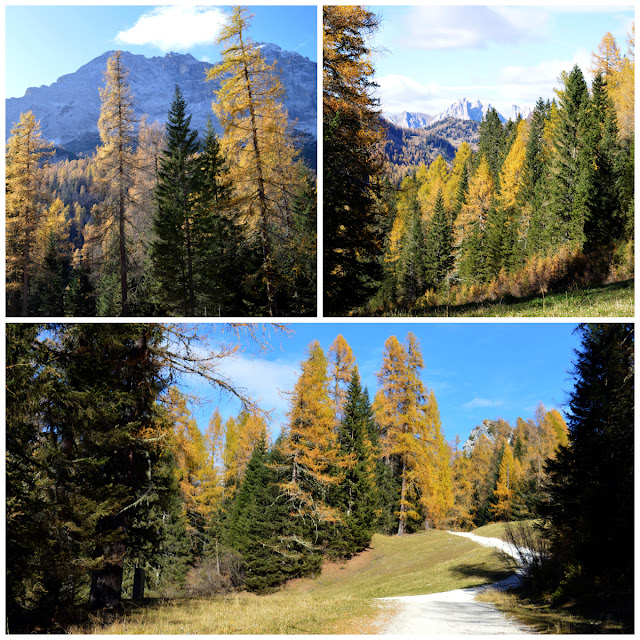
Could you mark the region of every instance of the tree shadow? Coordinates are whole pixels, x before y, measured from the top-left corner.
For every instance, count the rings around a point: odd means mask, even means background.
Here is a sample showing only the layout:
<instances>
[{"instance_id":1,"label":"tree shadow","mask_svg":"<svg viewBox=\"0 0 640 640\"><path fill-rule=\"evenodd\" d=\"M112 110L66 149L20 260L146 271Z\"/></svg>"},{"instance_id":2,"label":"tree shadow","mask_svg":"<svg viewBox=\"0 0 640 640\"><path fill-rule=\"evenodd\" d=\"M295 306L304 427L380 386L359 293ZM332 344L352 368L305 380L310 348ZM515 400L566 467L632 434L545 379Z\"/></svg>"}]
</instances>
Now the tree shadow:
<instances>
[{"instance_id":1,"label":"tree shadow","mask_svg":"<svg viewBox=\"0 0 640 640\"><path fill-rule=\"evenodd\" d=\"M462 565L450 568L450 571L457 576L484 583L489 583L498 582L512 575L514 572L506 567L503 569L489 569L486 564L477 563L477 564Z\"/></svg>"}]
</instances>

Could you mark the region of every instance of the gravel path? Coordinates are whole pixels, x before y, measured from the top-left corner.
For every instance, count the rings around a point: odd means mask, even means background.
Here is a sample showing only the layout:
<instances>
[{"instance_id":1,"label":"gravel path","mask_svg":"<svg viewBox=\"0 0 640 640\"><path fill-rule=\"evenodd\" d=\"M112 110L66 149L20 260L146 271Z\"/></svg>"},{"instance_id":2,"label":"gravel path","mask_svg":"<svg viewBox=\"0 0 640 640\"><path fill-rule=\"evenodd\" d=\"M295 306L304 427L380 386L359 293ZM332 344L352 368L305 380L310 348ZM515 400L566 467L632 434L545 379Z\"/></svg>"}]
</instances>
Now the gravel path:
<instances>
[{"instance_id":1,"label":"gravel path","mask_svg":"<svg viewBox=\"0 0 640 640\"><path fill-rule=\"evenodd\" d=\"M378 599L382 602L399 604L401 608L388 623L382 633L386 635L419 635L428 636L436 634L493 634L531 634L530 629L508 618L492 604L475 601L476 595L488 588L509 588L518 584L520 578L515 574L505 580L494 584L425 595L384 598ZM453 534L469 538L480 544L501 550L518 559L518 551L500 539L482 537L470 533L448 532Z\"/></svg>"}]
</instances>

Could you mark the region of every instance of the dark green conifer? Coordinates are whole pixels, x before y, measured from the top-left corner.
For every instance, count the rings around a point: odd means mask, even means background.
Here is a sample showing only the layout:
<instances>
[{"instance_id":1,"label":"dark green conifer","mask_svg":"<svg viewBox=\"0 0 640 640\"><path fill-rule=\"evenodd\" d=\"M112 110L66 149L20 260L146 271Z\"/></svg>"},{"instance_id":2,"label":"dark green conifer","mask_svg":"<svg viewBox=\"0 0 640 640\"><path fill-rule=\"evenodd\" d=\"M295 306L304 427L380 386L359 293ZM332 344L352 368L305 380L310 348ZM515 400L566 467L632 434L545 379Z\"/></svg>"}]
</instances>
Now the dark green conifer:
<instances>
[{"instance_id":1,"label":"dark green conifer","mask_svg":"<svg viewBox=\"0 0 640 640\"><path fill-rule=\"evenodd\" d=\"M168 314L191 316L195 315L196 299L194 275L194 258L192 233L193 213L192 194L198 167L196 156L199 147L197 131L190 129L191 116L186 114L186 103L177 85L168 116L165 139L166 147L159 158L158 181L155 191L156 211L153 223L154 239L151 245L152 270L157 283L157 295L160 307Z\"/></svg>"},{"instance_id":2,"label":"dark green conifer","mask_svg":"<svg viewBox=\"0 0 640 640\"><path fill-rule=\"evenodd\" d=\"M452 229L449 216L445 210L442 190L438 190L434 210L425 235L424 264L426 286L436 288L441 286L445 281L447 276L453 267L453 246Z\"/></svg>"},{"instance_id":3,"label":"dark green conifer","mask_svg":"<svg viewBox=\"0 0 640 640\"><path fill-rule=\"evenodd\" d=\"M367 394L362 388L357 367L354 367L352 373L342 419L338 427L338 443L341 459L346 462L341 481L331 492L330 505L341 509L342 522L336 526L329 544L331 553L341 557L350 557L368 547L374 531L377 514L376 463L378 456L377 448L372 444L370 435L375 429L373 422L373 414Z\"/></svg>"}]
</instances>

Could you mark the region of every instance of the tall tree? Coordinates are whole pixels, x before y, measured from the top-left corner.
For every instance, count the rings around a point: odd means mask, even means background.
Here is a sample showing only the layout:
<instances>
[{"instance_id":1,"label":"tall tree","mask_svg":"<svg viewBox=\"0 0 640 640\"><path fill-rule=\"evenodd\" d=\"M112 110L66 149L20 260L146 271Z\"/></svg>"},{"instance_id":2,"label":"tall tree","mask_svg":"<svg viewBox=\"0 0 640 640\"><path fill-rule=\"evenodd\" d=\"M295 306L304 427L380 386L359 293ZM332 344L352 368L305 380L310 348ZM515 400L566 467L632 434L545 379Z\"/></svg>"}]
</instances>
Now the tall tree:
<instances>
[{"instance_id":1,"label":"tall tree","mask_svg":"<svg viewBox=\"0 0 640 640\"><path fill-rule=\"evenodd\" d=\"M560 100L557 125L554 129L553 143L555 151L552 157L552 163L549 189L552 202L552 210L556 220L553 235L554 245L566 243L582 248L584 240L584 223L589 214L592 167L589 161L590 150L588 148L585 128L589 105L589 96L587 86L580 68L576 65L566 77L564 89L559 92Z\"/></svg>"},{"instance_id":2,"label":"tall tree","mask_svg":"<svg viewBox=\"0 0 640 640\"><path fill-rule=\"evenodd\" d=\"M176 86L166 125L165 146L160 155L158 166L158 182L155 189L156 209L153 225L154 237L149 251L157 284L160 309L171 315L195 316L196 306L194 263L192 195L198 168L196 154L199 149L198 132L190 128L191 116L186 114L187 105L178 86Z\"/></svg>"},{"instance_id":3,"label":"tall tree","mask_svg":"<svg viewBox=\"0 0 640 640\"><path fill-rule=\"evenodd\" d=\"M337 421L341 419L344 406L349 394L348 390L350 385L353 368L355 364L355 357L351 348L342 335L340 333L329 348L329 356L331 387L330 394L334 402L334 413Z\"/></svg>"},{"instance_id":4,"label":"tall tree","mask_svg":"<svg viewBox=\"0 0 640 640\"><path fill-rule=\"evenodd\" d=\"M327 500L329 489L340 482L340 467L332 403L330 399L326 357L318 342L314 341L308 347L308 357L302 364L302 371L292 394L288 425L281 449L282 456L287 460L290 475L282 485L282 492L287 496L291 506L291 513L297 517L306 518L317 530L320 526L340 519L336 509L329 506Z\"/></svg>"},{"instance_id":5,"label":"tall tree","mask_svg":"<svg viewBox=\"0 0 640 640\"><path fill-rule=\"evenodd\" d=\"M222 143L223 152L229 163L228 178L235 189L234 201L239 217L250 233L258 236L262 254L262 277L266 291L267 309L270 316L278 315L278 291L280 284L276 261L277 245L286 227L286 217L290 212L290 197L299 185L299 174L296 169L296 154L289 131L287 114L282 104L284 92L274 64L267 65L257 45L246 36L250 18L245 7L235 7L217 42L224 46L222 63L208 71L207 80L222 79L213 108L224 130Z\"/></svg>"},{"instance_id":6,"label":"tall tree","mask_svg":"<svg viewBox=\"0 0 640 640\"><path fill-rule=\"evenodd\" d=\"M22 113L18 123L14 125L7 143L6 159L6 254L7 312L11 315L29 316L29 299L31 283L35 268L33 253L36 237L36 231L39 226L43 205L46 201L46 194L43 183L43 163L51 153L51 144L43 140L39 123L32 112Z\"/></svg>"},{"instance_id":7,"label":"tall tree","mask_svg":"<svg viewBox=\"0 0 640 640\"><path fill-rule=\"evenodd\" d=\"M99 209L100 219L97 226L95 239L103 243L103 262L111 263L111 253L115 254L117 263L115 271L118 275L120 296L119 305L119 316L129 316L128 291L129 249L127 245L130 225L129 206L130 202L129 191L134 179L136 167L135 156L137 119L134 113L133 97L128 80L128 70L124 64L121 51L116 51L107 62L107 68L104 75L105 86L100 88L101 108L98 126L101 144L98 148L96 158L101 184L105 197Z\"/></svg>"},{"instance_id":8,"label":"tall tree","mask_svg":"<svg viewBox=\"0 0 640 640\"><path fill-rule=\"evenodd\" d=\"M425 243L425 278L428 286L439 287L446 281L447 276L453 267L453 245L451 219L445 210L442 191L438 191L435 204L434 213L427 228Z\"/></svg>"},{"instance_id":9,"label":"tall tree","mask_svg":"<svg viewBox=\"0 0 640 640\"><path fill-rule=\"evenodd\" d=\"M339 314L362 303L371 292L380 276L378 259L383 249L374 206L377 182L383 167L382 147L384 136L378 109L379 101L374 95L375 85L367 38L377 30L380 21L372 12L360 6L324 6L323 11L323 116L324 138L324 265L325 311L329 314Z\"/></svg>"},{"instance_id":10,"label":"tall tree","mask_svg":"<svg viewBox=\"0 0 640 640\"><path fill-rule=\"evenodd\" d=\"M617 609L631 620L633 613L633 563L628 560L634 544L634 326L630 324L595 324L580 326L581 346L574 359L575 386L569 400L569 445L560 447L556 460L549 462L548 498L541 506L546 525L546 533L551 542L552 561L557 568L558 582L563 581L563 595L568 599L580 594L590 594L600 606Z\"/></svg>"},{"instance_id":11,"label":"tall tree","mask_svg":"<svg viewBox=\"0 0 640 640\"><path fill-rule=\"evenodd\" d=\"M353 365L343 417L338 427L337 443L344 468L342 480L333 491L330 497L331 504L341 510L342 518L330 543L333 552L343 557L349 557L366 548L370 543L377 516L376 510L378 499L376 488L376 464L378 452L370 440L370 432L375 429L373 422L373 414L368 397L361 384L357 367Z\"/></svg>"}]
</instances>

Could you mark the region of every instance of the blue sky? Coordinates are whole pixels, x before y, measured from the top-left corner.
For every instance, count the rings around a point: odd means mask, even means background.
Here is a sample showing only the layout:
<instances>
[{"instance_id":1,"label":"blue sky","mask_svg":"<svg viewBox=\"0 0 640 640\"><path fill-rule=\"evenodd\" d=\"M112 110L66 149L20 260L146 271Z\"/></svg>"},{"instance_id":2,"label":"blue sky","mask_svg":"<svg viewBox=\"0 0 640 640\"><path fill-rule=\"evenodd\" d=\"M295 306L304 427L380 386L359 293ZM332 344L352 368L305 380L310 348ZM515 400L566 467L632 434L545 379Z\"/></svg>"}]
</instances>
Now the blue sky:
<instances>
[{"instance_id":1,"label":"blue sky","mask_svg":"<svg viewBox=\"0 0 640 640\"><path fill-rule=\"evenodd\" d=\"M512 104L533 108L538 97L551 99L560 73L578 64L586 76L591 64L591 54L607 31L612 32L623 54L627 49L626 38L634 19L633 5L597 6L572 4L555 6L457 5L438 6L426 3L418 6L369 6L381 19L381 27L373 42L378 51L374 58L383 111L393 113L409 110L436 115L461 98L489 103L508 116Z\"/></svg>"},{"instance_id":2,"label":"blue sky","mask_svg":"<svg viewBox=\"0 0 640 640\"><path fill-rule=\"evenodd\" d=\"M380 368L386 339L393 334L402 342L410 330L416 335L421 345L424 361L423 382L436 394L446 439L452 442L457 434L463 442L471 430L483 420L501 417L513 424L517 417L532 418L538 402L542 402L547 409L557 408L561 411L573 384L570 374L574 348L579 347L579 336L572 333L576 325L565 323L407 323L398 321L365 323L290 323L291 335L267 332L271 349L264 353L252 353L250 349L225 362L223 372L235 383L248 389L255 398L262 398L261 408L273 411L272 433L277 433L286 419L287 399L281 392L292 390L299 374L299 363L305 359L307 346L317 338L326 353L337 335L342 334L353 349L362 378L372 399L377 389L376 374ZM205 428L214 409L219 406L223 416L236 415L240 405L226 400L199 383L188 380L183 389L204 398L193 410L200 427Z\"/></svg>"},{"instance_id":3,"label":"blue sky","mask_svg":"<svg viewBox=\"0 0 640 640\"><path fill-rule=\"evenodd\" d=\"M184 5L146 6L113 5L109 6L6 6L5 23L6 45L6 97L21 97L28 87L52 84L61 76L72 72L106 51L120 49L148 56L162 56L171 51L191 54L199 60L215 62L221 58L214 41L230 7L209 5L203 6ZM287 50L295 51L313 60L317 60L317 8L313 6L256 6L248 8L254 15L249 34L254 41L275 43Z\"/></svg>"}]
</instances>

